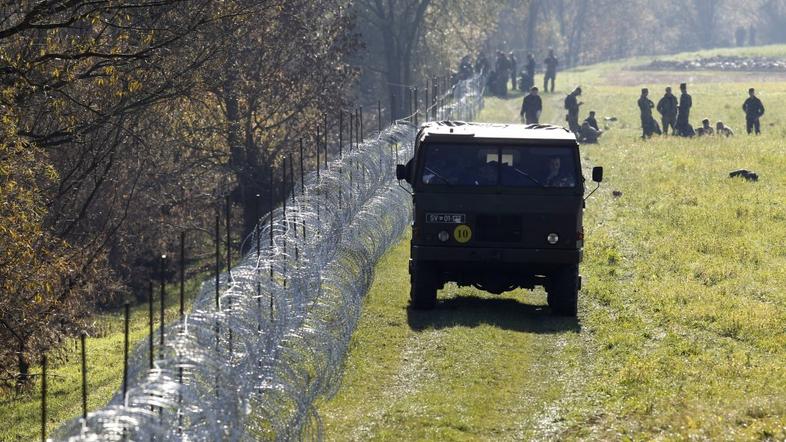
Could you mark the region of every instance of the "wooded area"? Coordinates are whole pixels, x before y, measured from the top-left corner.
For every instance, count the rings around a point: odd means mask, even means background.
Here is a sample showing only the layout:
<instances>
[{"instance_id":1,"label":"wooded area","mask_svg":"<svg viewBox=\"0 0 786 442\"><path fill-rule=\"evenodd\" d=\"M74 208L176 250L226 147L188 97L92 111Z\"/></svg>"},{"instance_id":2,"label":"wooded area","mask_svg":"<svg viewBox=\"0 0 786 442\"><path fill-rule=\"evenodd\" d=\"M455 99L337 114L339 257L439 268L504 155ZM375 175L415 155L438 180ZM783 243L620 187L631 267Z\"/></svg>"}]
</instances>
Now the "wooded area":
<instances>
[{"instance_id":1,"label":"wooded area","mask_svg":"<svg viewBox=\"0 0 786 442\"><path fill-rule=\"evenodd\" d=\"M541 53L553 46L566 66L639 54L653 54L734 44L735 31L755 29L759 43L786 41L786 0L765 0L740 3L720 0L666 1L509 0L505 1L435 0L93 0L17 0L0 4L0 292L0 370L0 384L25 385L32 363L87 327L95 307L116 305L117 300L142 295L160 254L174 249L179 232L187 231L187 253L197 261L210 251L210 239L199 233L210 229L218 206L229 196L238 220L234 236L246 235L282 190L270 188L271 177L302 140L313 147L320 132L333 147L338 121L325 117L383 100L385 120L405 116L407 91L445 75L463 55L499 49Z\"/></svg>"}]
</instances>

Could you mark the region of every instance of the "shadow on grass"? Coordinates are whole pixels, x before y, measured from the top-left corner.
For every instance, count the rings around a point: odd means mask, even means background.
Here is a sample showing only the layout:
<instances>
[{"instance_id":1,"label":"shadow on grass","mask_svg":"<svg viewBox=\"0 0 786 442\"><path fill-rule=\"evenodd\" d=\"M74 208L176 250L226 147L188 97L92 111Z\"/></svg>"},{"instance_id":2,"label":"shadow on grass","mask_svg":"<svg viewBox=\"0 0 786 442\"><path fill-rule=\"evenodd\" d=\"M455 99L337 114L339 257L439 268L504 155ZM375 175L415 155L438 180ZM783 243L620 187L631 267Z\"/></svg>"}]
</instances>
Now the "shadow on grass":
<instances>
[{"instance_id":1,"label":"shadow on grass","mask_svg":"<svg viewBox=\"0 0 786 442\"><path fill-rule=\"evenodd\" d=\"M438 301L435 310L416 310L408 307L408 323L411 329L418 331L429 329L441 329L453 327L476 327L482 325L488 325L511 331L548 334L548 333L577 332L581 331L581 325L577 318L553 316L547 306L525 304L513 299L494 299L465 296L458 296L453 298Z\"/></svg>"}]
</instances>

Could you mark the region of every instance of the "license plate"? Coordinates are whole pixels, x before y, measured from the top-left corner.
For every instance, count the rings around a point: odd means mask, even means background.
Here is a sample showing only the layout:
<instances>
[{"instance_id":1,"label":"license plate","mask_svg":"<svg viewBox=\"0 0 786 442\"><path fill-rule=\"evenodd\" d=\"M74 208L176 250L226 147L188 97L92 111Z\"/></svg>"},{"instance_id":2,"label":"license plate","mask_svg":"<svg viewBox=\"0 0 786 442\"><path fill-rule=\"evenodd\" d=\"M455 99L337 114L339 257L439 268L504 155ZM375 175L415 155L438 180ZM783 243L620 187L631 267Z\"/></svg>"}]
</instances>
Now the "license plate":
<instances>
[{"instance_id":1,"label":"license plate","mask_svg":"<svg viewBox=\"0 0 786 442\"><path fill-rule=\"evenodd\" d=\"M466 214L444 213L426 213L426 222L429 223L456 224L464 224L466 221Z\"/></svg>"}]
</instances>

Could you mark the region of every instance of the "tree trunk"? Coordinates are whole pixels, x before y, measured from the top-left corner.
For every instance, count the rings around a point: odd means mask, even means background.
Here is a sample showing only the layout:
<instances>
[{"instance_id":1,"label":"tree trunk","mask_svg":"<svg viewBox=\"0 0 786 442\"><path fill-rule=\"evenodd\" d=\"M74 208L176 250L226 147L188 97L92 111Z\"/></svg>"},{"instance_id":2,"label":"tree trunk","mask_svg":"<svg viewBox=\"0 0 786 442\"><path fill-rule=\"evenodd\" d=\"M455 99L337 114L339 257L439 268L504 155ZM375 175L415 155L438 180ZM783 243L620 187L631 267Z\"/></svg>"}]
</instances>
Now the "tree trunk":
<instances>
[{"instance_id":1,"label":"tree trunk","mask_svg":"<svg viewBox=\"0 0 786 442\"><path fill-rule=\"evenodd\" d=\"M16 385L17 392L21 391L28 385L30 378L29 369L30 371L30 364L25 354L25 344L20 342L19 346L18 357L18 373Z\"/></svg>"},{"instance_id":2,"label":"tree trunk","mask_svg":"<svg viewBox=\"0 0 786 442\"><path fill-rule=\"evenodd\" d=\"M574 66L578 64L583 36L584 26L586 19L588 7L588 0L580 0L579 3L577 12L568 43L568 66Z\"/></svg>"},{"instance_id":3,"label":"tree trunk","mask_svg":"<svg viewBox=\"0 0 786 442\"><path fill-rule=\"evenodd\" d=\"M540 8L540 0L531 0L529 5L526 26L526 46L528 53L533 53L536 45L536 38L537 18Z\"/></svg>"}]
</instances>

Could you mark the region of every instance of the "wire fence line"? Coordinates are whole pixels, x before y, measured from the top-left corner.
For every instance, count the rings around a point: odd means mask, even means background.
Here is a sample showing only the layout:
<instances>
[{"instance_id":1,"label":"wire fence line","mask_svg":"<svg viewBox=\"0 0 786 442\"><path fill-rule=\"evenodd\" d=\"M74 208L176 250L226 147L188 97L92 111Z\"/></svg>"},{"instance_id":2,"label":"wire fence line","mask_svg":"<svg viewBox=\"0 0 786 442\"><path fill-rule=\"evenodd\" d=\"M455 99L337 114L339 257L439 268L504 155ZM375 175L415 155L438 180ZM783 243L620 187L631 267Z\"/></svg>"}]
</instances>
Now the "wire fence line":
<instances>
[{"instance_id":1,"label":"wire fence line","mask_svg":"<svg viewBox=\"0 0 786 442\"><path fill-rule=\"evenodd\" d=\"M338 387L345 356L378 260L399 238L411 221L411 196L396 185L394 163L412 157L417 127L402 119L384 130L373 139L356 144L322 170L306 175L301 186L296 186L280 207L265 215L240 250L251 250L229 271L219 276L217 291L214 279L203 283L189 315L159 331L167 338L152 356L146 343L139 343L130 356L127 393L118 392L106 407L63 425L53 435L54 440L83 441L113 440L162 441L207 440L322 440L322 425L314 405L317 398L333 395ZM438 115L443 119L473 119L483 106L483 76L458 83L446 94Z\"/></svg>"}]
</instances>

